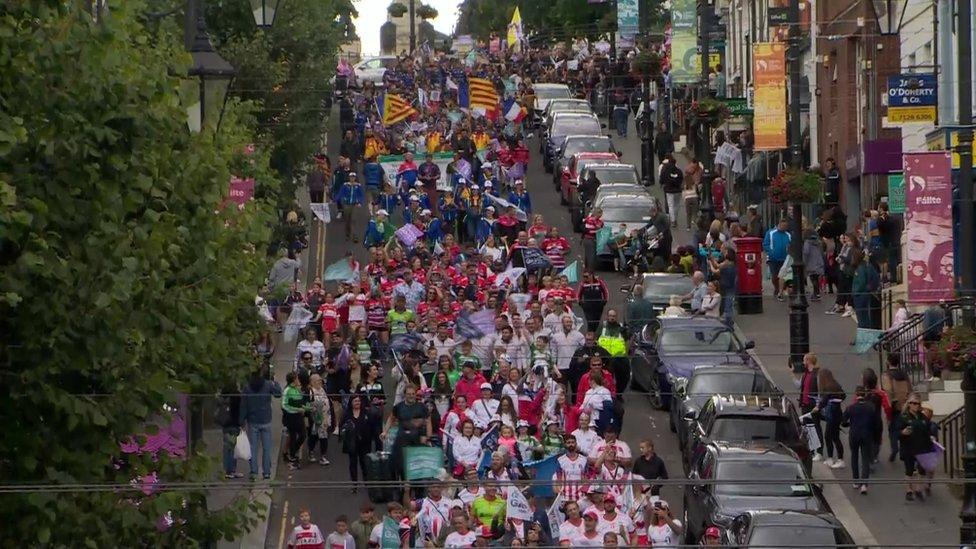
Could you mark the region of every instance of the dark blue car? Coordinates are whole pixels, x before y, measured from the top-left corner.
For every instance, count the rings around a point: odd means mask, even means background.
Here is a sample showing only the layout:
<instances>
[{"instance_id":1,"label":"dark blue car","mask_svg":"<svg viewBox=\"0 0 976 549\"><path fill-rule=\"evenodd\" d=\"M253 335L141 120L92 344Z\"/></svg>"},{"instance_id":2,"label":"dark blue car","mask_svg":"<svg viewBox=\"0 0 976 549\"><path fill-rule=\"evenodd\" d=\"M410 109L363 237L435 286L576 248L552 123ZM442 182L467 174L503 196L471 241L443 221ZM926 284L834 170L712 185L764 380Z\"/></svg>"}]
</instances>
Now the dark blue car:
<instances>
[{"instance_id":1,"label":"dark blue car","mask_svg":"<svg viewBox=\"0 0 976 549\"><path fill-rule=\"evenodd\" d=\"M659 409L669 409L673 392L684 387L694 370L699 367L733 364L755 365L755 361L748 351L754 347L753 341L742 342L733 330L717 318L697 317L659 317L647 324L636 336L631 367L633 386L647 392L652 406Z\"/></svg>"}]
</instances>

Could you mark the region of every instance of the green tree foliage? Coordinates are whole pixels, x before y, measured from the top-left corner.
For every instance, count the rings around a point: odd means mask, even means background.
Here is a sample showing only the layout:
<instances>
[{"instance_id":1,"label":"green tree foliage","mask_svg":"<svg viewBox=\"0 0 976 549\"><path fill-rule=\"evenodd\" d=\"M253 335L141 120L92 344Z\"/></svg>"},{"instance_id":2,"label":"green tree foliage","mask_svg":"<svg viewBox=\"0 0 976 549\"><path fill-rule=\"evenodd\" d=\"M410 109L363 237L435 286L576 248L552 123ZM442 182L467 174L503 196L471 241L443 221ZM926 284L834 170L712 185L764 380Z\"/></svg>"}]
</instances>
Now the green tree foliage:
<instances>
[{"instance_id":1,"label":"green tree foliage","mask_svg":"<svg viewBox=\"0 0 976 549\"><path fill-rule=\"evenodd\" d=\"M0 476L6 484L33 485L33 491L0 494L0 547L189 547L237 534L254 521L259 508L242 497L220 511L207 511L193 483L213 479L215 459L194 452L185 460L162 455L121 456L119 442L141 432L183 393L209 393L244 378L254 362L248 344L257 327L252 296L267 272L266 247L275 213L271 202L279 192L265 147L255 142L248 127L257 121L250 105L231 102L217 140L212 133L190 135L178 98L179 77L189 66L175 16L151 33L138 21L147 8L142 0L113 3L110 16L94 23L81 2L46 1L7 4L0 12L0 331L4 399L0 399L0 419L6 427L0 447ZM220 209L231 174L257 177L261 199L238 208ZM191 486L147 493L124 489L130 481L155 471L163 482L185 482ZM50 492L41 487L83 483L109 489ZM169 528L156 528L163 516L173 521Z\"/></svg>"},{"instance_id":2,"label":"green tree foliage","mask_svg":"<svg viewBox=\"0 0 976 549\"><path fill-rule=\"evenodd\" d=\"M336 70L338 46L347 39L348 23L357 13L350 0L290 0L280 3L274 26L268 30L255 28L249 2L243 0L220 0L207 2L207 22L219 52L236 68L237 74L230 93L261 106L255 113L257 123L273 145L272 164L283 176L285 184L281 197L285 201L290 201L294 190L292 183L311 156L321 148L333 90L330 81Z\"/></svg>"}]
</instances>

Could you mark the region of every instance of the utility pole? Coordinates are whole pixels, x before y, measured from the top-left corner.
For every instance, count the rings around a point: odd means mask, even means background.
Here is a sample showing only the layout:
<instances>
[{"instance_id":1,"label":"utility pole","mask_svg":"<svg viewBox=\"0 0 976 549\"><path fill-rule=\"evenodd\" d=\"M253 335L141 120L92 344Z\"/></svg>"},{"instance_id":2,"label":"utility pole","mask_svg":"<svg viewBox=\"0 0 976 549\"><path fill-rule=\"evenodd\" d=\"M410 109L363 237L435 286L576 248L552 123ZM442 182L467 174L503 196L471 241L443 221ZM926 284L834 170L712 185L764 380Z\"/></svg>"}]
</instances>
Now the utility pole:
<instances>
[{"instance_id":1,"label":"utility pole","mask_svg":"<svg viewBox=\"0 0 976 549\"><path fill-rule=\"evenodd\" d=\"M615 68L616 56L617 55L616 48L617 14L618 5L617 4L617 0L611 0L611 7L614 19L611 25L610 38L610 53L611 63ZM616 75L611 71L611 78L615 80ZM612 80L610 85L615 86L616 82Z\"/></svg>"},{"instance_id":2,"label":"utility pole","mask_svg":"<svg viewBox=\"0 0 976 549\"><path fill-rule=\"evenodd\" d=\"M974 308L974 284L976 276L974 261L974 218L972 154L973 135L972 100L972 0L957 0L957 34L959 42L958 82L959 106L958 116L959 124L958 153L960 165L958 176L959 192L960 232L960 280L958 291L963 304L963 325L970 330L976 329L976 312ZM964 393L965 445L962 461L966 481L961 512L960 541L965 544L976 544L976 487L973 483L976 478L976 375L970 358L964 369L963 389Z\"/></svg>"},{"instance_id":3,"label":"utility pole","mask_svg":"<svg viewBox=\"0 0 976 549\"><path fill-rule=\"evenodd\" d=\"M805 267L803 261L802 207L800 203L793 203L792 208L792 218L790 252L792 257L793 283L794 290L790 298L789 309L790 356L789 360L794 372L802 371L803 357L809 350L809 325L808 304L805 291ZM788 12L789 30L789 39L787 56L789 65L789 122L790 166L795 169L803 169L802 144L800 124L800 85L801 74L800 53L799 0L790 0Z\"/></svg>"},{"instance_id":4,"label":"utility pole","mask_svg":"<svg viewBox=\"0 0 976 549\"><path fill-rule=\"evenodd\" d=\"M699 150L696 156L702 167L702 197L699 210L703 218L710 224L713 218L713 209L711 185L714 175L711 156L711 140L709 123L704 119L699 120ZM699 92L699 100L710 97L709 82L709 69L711 21L714 14L714 7L711 0L701 0L699 33L701 45L701 80Z\"/></svg>"},{"instance_id":5,"label":"utility pole","mask_svg":"<svg viewBox=\"0 0 976 549\"><path fill-rule=\"evenodd\" d=\"M641 140L641 172L644 186L651 186L654 182L653 143L653 124L650 106L650 66L641 67L642 81L642 96L643 108L641 125L643 129L639 136ZM639 19L640 31L639 36L648 37L650 16L649 9L649 0L642 0L639 5ZM650 59L650 42L648 39L648 46L647 59Z\"/></svg>"},{"instance_id":6,"label":"utility pole","mask_svg":"<svg viewBox=\"0 0 976 549\"><path fill-rule=\"evenodd\" d=\"M409 52L412 56L416 49L416 35L415 12L415 0L408 0L409 26L410 24L409 41Z\"/></svg>"}]
</instances>

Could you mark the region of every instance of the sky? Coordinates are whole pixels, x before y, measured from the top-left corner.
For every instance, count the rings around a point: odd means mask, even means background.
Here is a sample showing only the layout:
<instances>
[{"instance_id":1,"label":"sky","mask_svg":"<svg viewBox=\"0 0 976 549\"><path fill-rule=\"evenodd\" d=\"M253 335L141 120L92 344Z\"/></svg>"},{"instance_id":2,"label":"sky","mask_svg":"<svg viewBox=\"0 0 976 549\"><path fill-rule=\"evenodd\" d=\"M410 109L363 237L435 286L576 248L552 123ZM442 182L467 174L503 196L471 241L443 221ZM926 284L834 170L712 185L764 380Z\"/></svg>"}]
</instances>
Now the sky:
<instances>
[{"instance_id":1,"label":"sky","mask_svg":"<svg viewBox=\"0 0 976 549\"><path fill-rule=\"evenodd\" d=\"M387 19L387 9L391 0L353 0L360 17L355 20L356 30L362 41L362 54L378 54L380 49L379 44L379 29ZM461 2L457 0L416 0L416 5L423 3L430 5L438 11L438 18L431 21L435 29L446 34L451 34L457 19L457 7ZM406 0L400 0L406 5Z\"/></svg>"}]
</instances>

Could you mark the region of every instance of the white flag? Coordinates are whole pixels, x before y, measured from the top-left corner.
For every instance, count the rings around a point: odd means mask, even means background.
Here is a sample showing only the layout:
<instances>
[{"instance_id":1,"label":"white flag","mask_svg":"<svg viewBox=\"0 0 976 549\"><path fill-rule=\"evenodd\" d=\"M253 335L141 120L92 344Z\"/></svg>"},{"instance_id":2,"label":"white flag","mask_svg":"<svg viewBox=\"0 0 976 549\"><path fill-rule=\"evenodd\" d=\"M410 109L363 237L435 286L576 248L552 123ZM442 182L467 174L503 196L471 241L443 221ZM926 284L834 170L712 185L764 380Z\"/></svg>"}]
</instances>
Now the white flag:
<instances>
[{"instance_id":1,"label":"white flag","mask_svg":"<svg viewBox=\"0 0 976 549\"><path fill-rule=\"evenodd\" d=\"M509 282L513 288L517 287L516 283L519 277L523 275L527 270L524 268L519 268L513 267L497 275L494 285L498 288L502 287L507 282Z\"/></svg>"},{"instance_id":2,"label":"white flag","mask_svg":"<svg viewBox=\"0 0 976 549\"><path fill-rule=\"evenodd\" d=\"M329 206L327 203L311 203L310 207L314 215L323 222L327 224L331 222L331 214Z\"/></svg>"},{"instance_id":3,"label":"white flag","mask_svg":"<svg viewBox=\"0 0 976 549\"><path fill-rule=\"evenodd\" d=\"M515 518L525 520L531 520L534 516L527 500L520 490L514 487L508 491L506 510L506 518Z\"/></svg>"},{"instance_id":4,"label":"white flag","mask_svg":"<svg viewBox=\"0 0 976 549\"><path fill-rule=\"evenodd\" d=\"M284 341L293 341L297 336L299 331L307 325L314 315L309 311L303 307L299 306L293 306L292 310L286 322L284 330Z\"/></svg>"},{"instance_id":5,"label":"white flag","mask_svg":"<svg viewBox=\"0 0 976 549\"><path fill-rule=\"evenodd\" d=\"M509 207L513 207L515 205L499 197L493 195L489 193L485 193L485 197L494 202L498 204L501 208L506 209ZM516 207L516 218L520 221L527 222L528 218L526 212Z\"/></svg>"},{"instance_id":6,"label":"white flag","mask_svg":"<svg viewBox=\"0 0 976 549\"><path fill-rule=\"evenodd\" d=\"M555 539L559 534L559 526L565 519L565 515L562 513L561 508L564 502L563 499L562 492L559 492L547 511L547 515L550 526L551 537Z\"/></svg>"}]
</instances>

